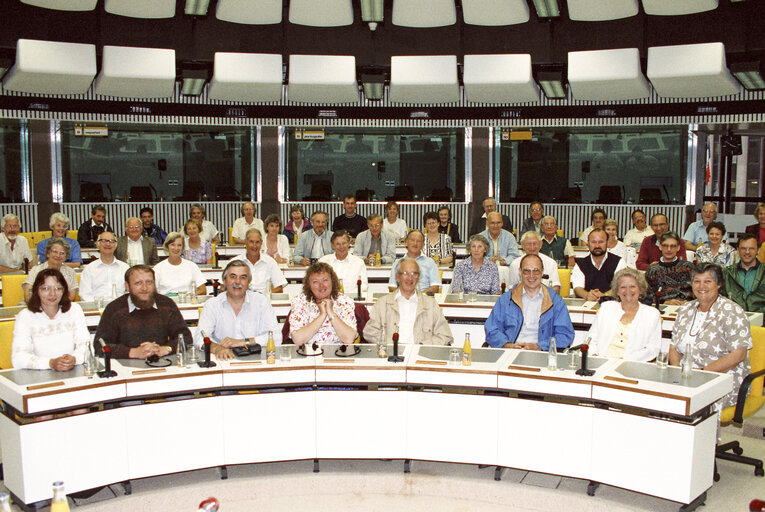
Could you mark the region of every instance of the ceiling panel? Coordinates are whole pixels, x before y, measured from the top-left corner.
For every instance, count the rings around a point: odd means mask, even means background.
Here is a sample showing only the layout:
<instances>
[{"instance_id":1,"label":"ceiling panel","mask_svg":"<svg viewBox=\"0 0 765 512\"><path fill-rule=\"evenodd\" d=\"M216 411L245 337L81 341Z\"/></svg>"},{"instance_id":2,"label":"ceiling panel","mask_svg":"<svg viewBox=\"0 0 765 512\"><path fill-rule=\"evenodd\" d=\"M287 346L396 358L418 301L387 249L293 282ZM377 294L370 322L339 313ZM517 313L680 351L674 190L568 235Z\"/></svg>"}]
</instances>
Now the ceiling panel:
<instances>
[{"instance_id":1,"label":"ceiling panel","mask_svg":"<svg viewBox=\"0 0 765 512\"><path fill-rule=\"evenodd\" d=\"M280 100L282 91L282 54L263 54L229 53L220 52L215 54L214 71L208 93L208 98L220 100L258 102L271 102Z\"/></svg>"},{"instance_id":2,"label":"ceiling panel","mask_svg":"<svg viewBox=\"0 0 765 512\"><path fill-rule=\"evenodd\" d=\"M4 88L14 91L44 94L82 94L87 92L97 72L96 61L96 45L20 39L17 43L15 63L5 75L3 82Z\"/></svg>"},{"instance_id":3,"label":"ceiling panel","mask_svg":"<svg viewBox=\"0 0 765 512\"><path fill-rule=\"evenodd\" d=\"M530 18L530 12L526 0L462 0L462 10L464 23L473 25L488 26L501 26L518 24L527 22Z\"/></svg>"},{"instance_id":4,"label":"ceiling panel","mask_svg":"<svg viewBox=\"0 0 765 512\"><path fill-rule=\"evenodd\" d=\"M455 3L454 0L393 0L392 17L392 24L402 26L423 28L432 27L441 27L455 24L457 20Z\"/></svg>"},{"instance_id":5,"label":"ceiling panel","mask_svg":"<svg viewBox=\"0 0 765 512\"><path fill-rule=\"evenodd\" d=\"M176 73L175 50L168 49L104 46L103 51L101 71L96 79L95 92L100 95L133 98L156 98L173 96Z\"/></svg>"},{"instance_id":6,"label":"ceiling panel","mask_svg":"<svg viewBox=\"0 0 765 512\"><path fill-rule=\"evenodd\" d=\"M290 23L318 27L330 27L351 25L353 22L353 11L351 0L290 0L289 5L289 19Z\"/></svg>"},{"instance_id":7,"label":"ceiling panel","mask_svg":"<svg viewBox=\"0 0 765 512\"><path fill-rule=\"evenodd\" d=\"M259 25L262 24L277 24L282 22L282 0L218 0L215 14L217 19L234 23Z\"/></svg>"},{"instance_id":8,"label":"ceiling panel","mask_svg":"<svg viewBox=\"0 0 765 512\"><path fill-rule=\"evenodd\" d=\"M620 19L637 15L639 11L638 0L567 0L568 10L570 19L578 21L600 21ZM664 0L667 1L676 1L674 0Z\"/></svg>"},{"instance_id":9,"label":"ceiling panel","mask_svg":"<svg viewBox=\"0 0 765 512\"><path fill-rule=\"evenodd\" d=\"M463 82L467 101L485 103L510 103L533 102L540 101L539 89L533 78L531 55L464 55L464 63Z\"/></svg>"},{"instance_id":10,"label":"ceiling panel","mask_svg":"<svg viewBox=\"0 0 765 512\"><path fill-rule=\"evenodd\" d=\"M20 0L22 3L38 7L66 11L91 11L95 9L98 0Z\"/></svg>"},{"instance_id":11,"label":"ceiling panel","mask_svg":"<svg viewBox=\"0 0 765 512\"><path fill-rule=\"evenodd\" d=\"M719 5L719 0L642 0L643 8L647 15L682 15L702 12L717 9Z\"/></svg>"},{"instance_id":12,"label":"ceiling panel","mask_svg":"<svg viewBox=\"0 0 765 512\"><path fill-rule=\"evenodd\" d=\"M391 62L390 101L401 103L427 103L431 104L456 102L459 98L459 86L457 76L457 58L453 55L442 55L440 56L393 56Z\"/></svg>"},{"instance_id":13,"label":"ceiling panel","mask_svg":"<svg viewBox=\"0 0 765 512\"><path fill-rule=\"evenodd\" d=\"M728 70L726 63L725 48L722 43L705 43L700 44L654 47L648 48L648 58L647 75L657 93L662 96L687 98L696 97L711 97L735 94L740 91L740 85Z\"/></svg>"},{"instance_id":14,"label":"ceiling panel","mask_svg":"<svg viewBox=\"0 0 765 512\"><path fill-rule=\"evenodd\" d=\"M356 71L355 56L303 55L290 55L289 60L289 76L288 97L290 101L306 103L353 103L359 101L359 92L356 77Z\"/></svg>"},{"instance_id":15,"label":"ceiling panel","mask_svg":"<svg viewBox=\"0 0 765 512\"><path fill-rule=\"evenodd\" d=\"M171 18L175 16L176 8L176 4L175 0L104 0L104 7L106 12L117 15L129 17L154 19L167 18Z\"/></svg>"},{"instance_id":16,"label":"ceiling panel","mask_svg":"<svg viewBox=\"0 0 765 512\"><path fill-rule=\"evenodd\" d=\"M605 101L627 100L631 99L646 98L650 96L650 85L641 71L640 56L637 48L573 52L568 54L568 81L574 98L578 100Z\"/></svg>"}]
</instances>

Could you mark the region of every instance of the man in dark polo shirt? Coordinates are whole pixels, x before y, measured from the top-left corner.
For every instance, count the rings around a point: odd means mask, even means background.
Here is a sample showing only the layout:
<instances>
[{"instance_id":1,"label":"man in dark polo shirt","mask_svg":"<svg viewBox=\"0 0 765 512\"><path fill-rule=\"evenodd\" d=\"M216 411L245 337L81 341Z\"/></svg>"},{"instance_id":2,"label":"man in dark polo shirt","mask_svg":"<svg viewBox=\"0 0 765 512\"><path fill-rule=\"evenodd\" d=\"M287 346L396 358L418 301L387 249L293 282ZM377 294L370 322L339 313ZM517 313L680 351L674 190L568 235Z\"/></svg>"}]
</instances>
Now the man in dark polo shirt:
<instances>
[{"instance_id":1,"label":"man in dark polo shirt","mask_svg":"<svg viewBox=\"0 0 765 512\"><path fill-rule=\"evenodd\" d=\"M154 355L162 357L175 353L179 334L183 334L188 344L191 340L191 334L182 316L173 300L157 293L153 269L146 265L136 265L125 271L125 282L128 293L112 301L105 309L95 335L95 347L98 354L102 351L98 340L102 338L112 349L113 358L128 358L145 359Z\"/></svg>"},{"instance_id":2,"label":"man in dark polo shirt","mask_svg":"<svg viewBox=\"0 0 765 512\"><path fill-rule=\"evenodd\" d=\"M647 270L649 266L660 261L662 254L660 246L660 241L661 237L668 229L668 221L666 216L662 214L656 214L651 217L651 225L654 235L644 238L639 251L636 266L638 270ZM681 240L677 257L682 260L687 260L685 242Z\"/></svg>"},{"instance_id":3,"label":"man in dark polo shirt","mask_svg":"<svg viewBox=\"0 0 765 512\"><path fill-rule=\"evenodd\" d=\"M589 255L582 258L577 258L571 276L571 284L577 297L584 298L589 301L597 301L604 296L611 295L611 284L614 274L626 266L624 261L619 256L607 252L607 234L603 228L595 228L589 234L588 241Z\"/></svg>"},{"instance_id":4,"label":"man in dark polo shirt","mask_svg":"<svg viewBox=\"0 0 765 512\"><path fill-rule=\"evenodd\" d=\"M356 200L354 194L348 194L344 198L343 205L345 212L334 219L332 225L332 231L345 230L354 239L363 231L367 230L367 223L366 218L356 213Z\"/></svg>"}]
</instances>

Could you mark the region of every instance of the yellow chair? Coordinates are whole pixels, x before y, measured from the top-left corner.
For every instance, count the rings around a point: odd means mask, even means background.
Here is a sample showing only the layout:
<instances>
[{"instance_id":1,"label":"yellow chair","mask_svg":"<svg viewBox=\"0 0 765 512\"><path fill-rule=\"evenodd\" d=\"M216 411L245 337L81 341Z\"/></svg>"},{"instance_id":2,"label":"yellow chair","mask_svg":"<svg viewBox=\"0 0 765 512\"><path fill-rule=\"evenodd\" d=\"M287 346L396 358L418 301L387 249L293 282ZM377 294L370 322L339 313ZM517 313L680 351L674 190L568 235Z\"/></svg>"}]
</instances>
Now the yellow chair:
<instances>
[{"instance_id":1,"label":"yellow chair","mask_svg":"<svg viewBox=\"0 0 765 512\"><path fill-rule=\"evenodd\" d=\"M78 232L77 230L67 230L66 234L66 238L67 237L71 239L77 240L77 236Z\"/></svg>"},{"instance_id":2,"label":"yellow chair","mask_svg":"<svg viewBox=\"0 0 765 512\"><path fill-rule=\"evenodd\" d=\"M571 276L571 269L567 268L559 268L558 270L559 278L561 283L561 287L559 295L562 297L569 297L571 290L570 280Z\"/></svg>"},{"instance_id":3,"label":"yellow chair","mask_svg":"<svg viewBox=\"0 0 765 512\"><path fill-rule=\"evenodd\" d=\"M24 300L24 294L21 285L28 275L22 274L5 274L0 277L2 284L2 295L3 307L15 306Z\"/></svg>"},{"instance_id":4,"label":"yellow chair","mask_svg":"<svg viewBox=\"0 0 765 512\"><path fill-rule=\"evenodd\" d=\"M34 233L33 232L34 238L34 244L36 245L40 242L49 238L53 235L50 231L39 231Z\"/></svg>"},{"instance_id":5,"label":"yellow chair","mask_svg":"<svg viewBox=\"0 0 765 512\"><path fill-rule=\"evenodd\" d=\"M558 229L556 232L557 236L561 238L563 237L564 233L565 232L561 229Z\"/></svg>"},{"instance_id":6,"label":"yellow chair","mask_svg":"<svg viewBox=\"0 0 765 512\"><path fill-rule=\"evenodd\" d=\"M750 374L743 380L739 393L736 406L731 406L723 409L721 416L721 423L727 423L732 422L740 425L744 419L760 409L765 401L763 394L763 377L765 377L765 327L752 326L751 329L752 333L753 347L748 354L750 365ZM716 458L754 466L754 475L759 476L765 476L762 460L744 456L738 441L734 441L717 446L716 451ZM715 481L719 480L719 474L715 473Z\"/></svg>"},{"instance_id":7,"label":"yellow chair","mask_svg":"<svg viewBox=\"0 0 765 512\"><path fill-rule=\"evenodd\" d=\"M231 245L234 243L232 237L232 232L233 228L229 226L228 231L228 238L227 240L229 245Z\"/></svg>"},{"instance_id":8,"label":"yellow chair","mask_svg":"<svg viewBox=\"0 0 765 512\"><path fill-rule=\"evenodd\" d=\"M0 322L0 369L8 369L12 368L11 355L13 336L13 332L15 324L15 320Z\"/></svg>"}]
</instances>

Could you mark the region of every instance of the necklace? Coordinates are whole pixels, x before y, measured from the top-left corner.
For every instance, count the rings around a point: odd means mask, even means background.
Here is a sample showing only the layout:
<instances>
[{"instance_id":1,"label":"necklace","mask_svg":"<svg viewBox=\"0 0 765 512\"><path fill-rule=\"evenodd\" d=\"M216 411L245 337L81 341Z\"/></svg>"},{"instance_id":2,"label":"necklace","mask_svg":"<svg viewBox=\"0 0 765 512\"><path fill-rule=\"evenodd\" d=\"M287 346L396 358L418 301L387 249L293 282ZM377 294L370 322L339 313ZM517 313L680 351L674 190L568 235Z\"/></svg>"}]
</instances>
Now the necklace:
<instances>
[{"instance_id":1,"label":"necklace","mask_svg":"<svg viewBox=\"0 0 765 512\"><path fill-rule=\"evenodd\" d=\"M694 311L692 322L688 332L689 336L696 338L701 331L703 326L703 324L699 326L697 331L694 333L693 331L697 313L699 310L699 306L697 306ZM715 298L715 299L710 306L710 310L712 305L716 302L717 298Z\"/></svg>"}]
</instances>

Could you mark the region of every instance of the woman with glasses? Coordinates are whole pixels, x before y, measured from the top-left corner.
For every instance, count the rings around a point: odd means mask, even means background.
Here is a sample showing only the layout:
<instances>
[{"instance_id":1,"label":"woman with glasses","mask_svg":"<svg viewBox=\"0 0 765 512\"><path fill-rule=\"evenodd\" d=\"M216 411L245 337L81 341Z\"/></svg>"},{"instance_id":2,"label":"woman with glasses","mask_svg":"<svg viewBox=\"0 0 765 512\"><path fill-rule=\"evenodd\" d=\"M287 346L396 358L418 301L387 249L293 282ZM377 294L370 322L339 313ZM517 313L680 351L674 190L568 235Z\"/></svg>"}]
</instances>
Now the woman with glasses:
<instances>
[{"instance_id":1,"label":"woman with glasses","mask_svg":"<svg viewBox=\"0 0 765 512\"><path fill-rule=\"evenodd\" d=\"M83 363L91 338L81 307L70 300L67 281L59 270L47 268L38 272L31 287L30 297L26 308L17 314L14 329L11 359L14 368L39 369L51 369L62 372L71 370L74 366Z\"/></svg>"},{"instance_id":2,"label":"woman with glasses","mask_svg":"<svg viewBox=\"0 0 765 512\"><path fill-rule=\"evenodd\" d=\"M69 257L70 249L69 245L63 238L53 237L48 240L45 252L46 261L34 267L30 270L29 274L22 284L22 288L24 292L25 303L30 300L32 292L32 286L37 276L42 270L49 269L54 269L59 271L67 282L68 288L69 299L74 302L79 286L75 272L71 267L64 265L65 261Z\"/></svg>"}]
</instances>

